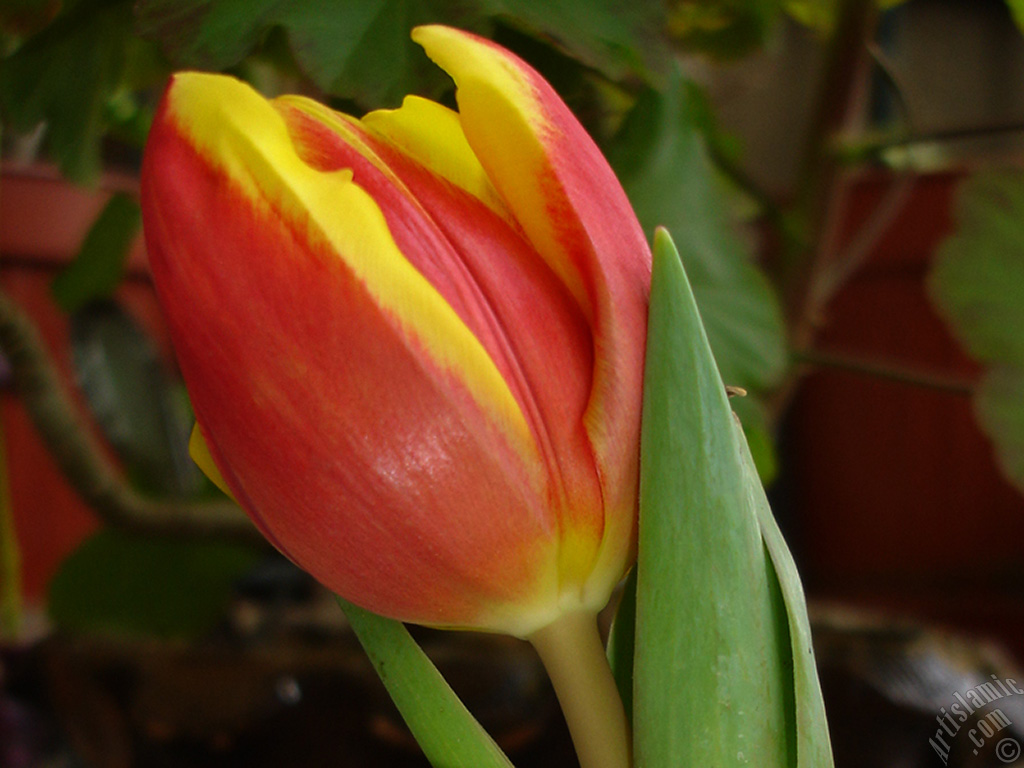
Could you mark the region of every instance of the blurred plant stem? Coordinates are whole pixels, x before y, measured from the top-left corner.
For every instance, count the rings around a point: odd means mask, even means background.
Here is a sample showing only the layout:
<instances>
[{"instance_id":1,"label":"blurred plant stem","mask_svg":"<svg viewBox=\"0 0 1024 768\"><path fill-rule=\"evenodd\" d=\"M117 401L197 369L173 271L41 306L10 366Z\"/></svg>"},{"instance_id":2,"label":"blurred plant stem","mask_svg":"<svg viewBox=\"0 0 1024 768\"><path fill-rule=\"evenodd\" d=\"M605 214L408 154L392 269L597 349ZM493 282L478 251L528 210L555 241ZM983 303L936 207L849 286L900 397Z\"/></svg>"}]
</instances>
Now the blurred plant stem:
<instances>
[{"instance_id":1,"label":"blurred plant stem","mask_svg":"<svg viewBox=\"0 0 1024 768\"><path fill-rule=\"evenodd\" d=\"M22 613L20 555L14 523L6 455L5 435L2 418L0 418L0 641L17 639L20 631Z\"/></svg>"},{"instance_id":2,"label":"blurred plant stem","mask_svg":"<svg viewBox=\"0 0 1024 768\"><path fill-rule=\"evenodd\" d=\"M153 499L144 496L127 484L79 412L59 378L58 372L31 320L6 293L0 290L0 349L11 366L15 390L20 395L39 434L64 476L78 493L105 522L122 529L160 535L203 536L211 535L262 542L263 538L238 507L228 502L181 502Z\"/></svg>"},{"instance_id":3,"label":"blurred plant stem","mask_svg":"<svg viewBox=\"0 0 1024 768\"><path fill-rule=\"evenodd\" d=\"M852 271L846 268L838 281L832 271L838 246L837 237L844 206L841 180L845 164L841 153L835 152L835 139L845 126L861 85L869 57L869 42L873 37L878 15L875 0L841 0L836 23L825 56L825 70L820 84L817 105L803 156L796 195L787 217L791 225L777 232L782 242L781 260L776 276L776 283L781 292L789 333L790 348L800 355L812 350L826 302ZM793 365L768 405L771 420L777 422L795 392L796 385L806 370L806 365ZM869 232L863 243L858 243L851 258L858 258L869 251L876 233ZM907 191L899 188L893 196L900 203Z\"/></svg>"},{"instance_id":4,"label":"blurred plant stem","mask_svg":"<svg viewBox=\"0 0 1024 768\"><path fill-rule=\"evenodd\" d=\"M834 140L846 124L864 74L868 58L867 43L873 35L877 19L877 9L874 0L845 0L840 3L836 26L825 56L825 71L819 87L819 96L802 161L795 206L802 235L798 241L784 244L781 284L786 309L791 325L794 348L803 348L815 329L814 311L809 302L815 281L835 246L833 238L839 204L839 182L843 166L842 160L834 150Z\"/></svg>"},{"instance_id":5,"label":"blurred plant stem","mask_svg":"<svg viewBox=\"0 0 1024 768\"><path fill-rule=\"evenodd\" d=\"M913 368L902 364L863 358L846 354L837 354L822 350L815 350L807 352L794 352L794 361L798 364L802 364L859 374L876 379L881 379L921 388L967 397L974 396L978 387L970 378L951 376L945 373Z\"/></svg>"}]
</instances>

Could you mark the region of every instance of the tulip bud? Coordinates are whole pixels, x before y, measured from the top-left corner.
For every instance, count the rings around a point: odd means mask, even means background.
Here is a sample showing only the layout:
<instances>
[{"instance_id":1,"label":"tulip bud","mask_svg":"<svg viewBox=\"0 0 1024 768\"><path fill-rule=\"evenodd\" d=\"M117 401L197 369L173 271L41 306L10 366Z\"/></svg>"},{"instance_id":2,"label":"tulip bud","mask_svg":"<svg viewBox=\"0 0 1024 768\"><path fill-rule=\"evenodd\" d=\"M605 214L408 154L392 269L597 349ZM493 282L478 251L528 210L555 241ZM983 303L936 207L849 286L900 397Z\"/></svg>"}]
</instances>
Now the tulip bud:
<instances>
[{"instance_id":1,"label":"tulip bud","mask_svg":"<svg viewBox=\"0 0 1024 768\"><path fill-rule=\"evenodd\" d=\"M332 590L368 610L405 621L532 635L568 612L599 610L632 560L635 549L641 384L651 257L644 236L615 176L591 140L548 84L522 61L494 44L450 28L422 26L413 36L456 81L459 111L412 96L398 110L373 112L359 121L299 96L266 100L246 85L227 76L185 73L173 77L155 117L143 164L142 199L147 247L158 292L197 416L199 434L193 454L232 494L274 545Z\"/></svg>"}]
</instances>

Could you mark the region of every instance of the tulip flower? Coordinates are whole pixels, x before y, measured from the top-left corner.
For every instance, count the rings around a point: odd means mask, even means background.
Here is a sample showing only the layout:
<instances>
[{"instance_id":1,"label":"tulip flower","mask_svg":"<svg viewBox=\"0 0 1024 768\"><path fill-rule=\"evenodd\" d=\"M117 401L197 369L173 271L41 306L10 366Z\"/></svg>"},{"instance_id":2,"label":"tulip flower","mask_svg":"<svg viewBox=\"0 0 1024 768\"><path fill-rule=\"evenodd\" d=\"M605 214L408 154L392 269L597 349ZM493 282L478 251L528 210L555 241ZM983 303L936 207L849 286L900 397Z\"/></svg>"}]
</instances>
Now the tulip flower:
<instances>
[{"instance_id":1,"label":"tulip flower","mask_svg":"<svg viewBox=\"0 0 1024 768\"><path fill-rule=\"evenodd\" d=\"M572 656L559 628L591 622L635 557L641 388L651 256L625 195L600 152L550 86L529 66L497 45L458 30L433 26L415 29L414 38L456 82L458 111L410 95L398 110L373 112L358 120L294 95L267 101L246 85L226 76L182 72L172 79L155 117L142 168L142 207L152 272L198 421L193 453L204 469L236 499L275 546L333 591L364 608L403 621L510 633L534 641L546 662Z\"/></svg>"}]
</instances>

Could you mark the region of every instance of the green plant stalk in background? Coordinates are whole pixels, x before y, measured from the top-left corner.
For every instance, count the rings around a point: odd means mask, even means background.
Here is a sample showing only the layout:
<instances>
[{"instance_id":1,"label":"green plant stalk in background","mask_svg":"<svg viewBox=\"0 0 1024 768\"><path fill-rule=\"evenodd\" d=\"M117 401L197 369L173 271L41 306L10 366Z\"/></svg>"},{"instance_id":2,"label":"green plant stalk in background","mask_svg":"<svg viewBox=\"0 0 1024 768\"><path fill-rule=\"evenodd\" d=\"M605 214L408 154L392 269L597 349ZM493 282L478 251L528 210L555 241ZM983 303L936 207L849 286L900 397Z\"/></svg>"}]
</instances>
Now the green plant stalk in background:
<instances>
[{"instance_id":1,"label":"green plant stalk in background","mask_svg":"<svg viewBox=\"0 0 1024 768\"><path fill-rule=\"evenodd\" d=\"M0 639L16 638L20 631L22 611L21 562L14 521L6 453L3 424L0 420Z\"/></svg>"}]
</instances>

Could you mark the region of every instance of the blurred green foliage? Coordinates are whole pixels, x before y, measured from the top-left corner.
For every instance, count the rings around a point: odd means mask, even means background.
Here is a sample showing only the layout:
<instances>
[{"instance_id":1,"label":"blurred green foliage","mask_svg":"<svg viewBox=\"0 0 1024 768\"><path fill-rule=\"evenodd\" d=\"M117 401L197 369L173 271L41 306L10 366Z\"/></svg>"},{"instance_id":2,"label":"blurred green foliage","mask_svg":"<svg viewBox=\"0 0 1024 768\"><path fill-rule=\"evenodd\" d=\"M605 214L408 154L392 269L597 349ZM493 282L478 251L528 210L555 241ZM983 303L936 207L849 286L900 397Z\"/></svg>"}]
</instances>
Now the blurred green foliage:
<instances>
[{"instance_id":1,"label":"blurred green foliage","mask_svg":"<svg viewBox=\"0 0 1024 768\"><path fill-rule=\"evenodd\" d=\"M707 113L692 84L676 68L664 90L644 90L608 149L608 157L624 186L642 224L650 236L658 225L678 234L679 247L722 378L729 384L758 392L778 386L786 368L785 329L777 295L755 263L751 243L739 235L728 198L728 190L712 164L701 127ZM775 463L770 450L771 442L757 404L752 399L736 401L748 430L764 433L753 439L761 472L770 477Z\"/></svg>"},{"instance_id":2,"label":"blurred green foliage","mask_svg":"<svg viewBox=\"0 0 1024 768\"><path fill-rule=\"evenodd\" d=\"M979 422L995 444L1004 475L1024 493L1024 313L1024 172L986 172L973 177L960 191L957 213L958 229L942 246L931 279L931 295L971 355L984 364L986 370L974 402Z\"/></svg>"},{"instance_id":3,"label":"blurred green foliage","mask_svg":"<svg viewBox=\"0 0 1024 768\"><path fill-rule=\"evenodd\" d=\"M260 548L218 541L190 541L156 538L104 528L95 534L64 561L50 585L48 605L51 618L59 629L75 632L192 639L210 631L223 617L236 581L255 565L262 554Z\"/></svg>"}]
</instances>

